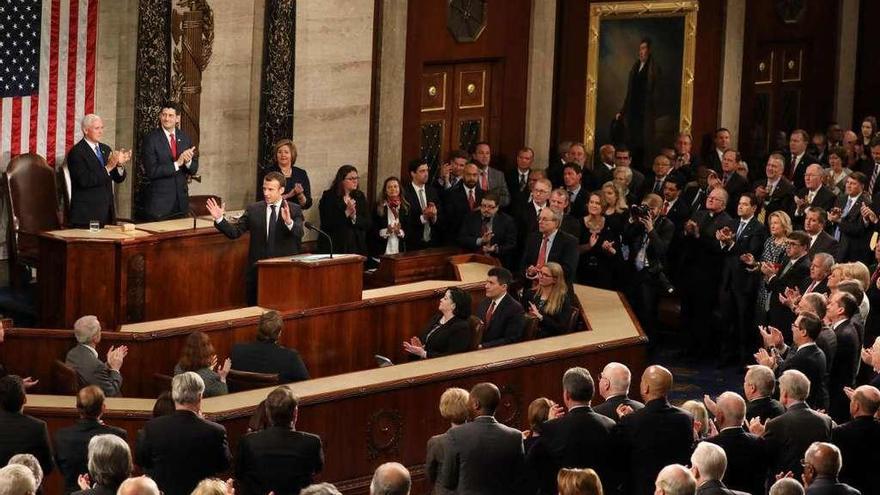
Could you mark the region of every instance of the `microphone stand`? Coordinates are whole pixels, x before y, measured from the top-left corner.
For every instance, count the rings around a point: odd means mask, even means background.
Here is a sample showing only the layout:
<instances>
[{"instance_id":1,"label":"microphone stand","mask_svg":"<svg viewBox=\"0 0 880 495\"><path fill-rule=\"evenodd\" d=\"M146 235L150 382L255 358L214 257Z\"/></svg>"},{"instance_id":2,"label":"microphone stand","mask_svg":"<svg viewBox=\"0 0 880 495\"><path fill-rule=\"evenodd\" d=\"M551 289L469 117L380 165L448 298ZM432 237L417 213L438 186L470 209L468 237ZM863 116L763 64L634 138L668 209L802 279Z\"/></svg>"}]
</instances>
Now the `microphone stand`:
<instances>
[{"instance_id":1,"label":"microphone stand","mask_svg":"<svg viewBox=\"0 0 880 495\"><path fill-rule=\"evenodd\" d=\"M316 227L310 222L304 222L304 226L310 230L314 231L325 237L328 241L330 247L329 258L332 259L333 257L333 246L332 239L327 233L320 229Z\"/></svg>"}]
</instances>

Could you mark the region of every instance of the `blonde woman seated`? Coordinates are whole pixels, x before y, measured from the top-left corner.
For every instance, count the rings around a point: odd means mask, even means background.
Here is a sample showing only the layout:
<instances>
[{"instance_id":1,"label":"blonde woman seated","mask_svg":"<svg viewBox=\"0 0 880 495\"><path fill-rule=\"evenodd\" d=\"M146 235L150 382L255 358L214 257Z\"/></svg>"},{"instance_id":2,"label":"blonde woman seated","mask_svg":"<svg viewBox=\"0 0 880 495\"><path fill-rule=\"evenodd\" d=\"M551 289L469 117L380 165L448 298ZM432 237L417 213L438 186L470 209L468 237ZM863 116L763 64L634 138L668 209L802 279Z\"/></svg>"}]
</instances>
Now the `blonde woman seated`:
<instances>
[{"instance_id":1,"label":"blonde woman seated","mask_svg":"<svg viewBox=\"0 0 880 495\"><path fill-rule=\"evenodd\" d=\"M529 313L538 319L538 330L537 334L538 338L564 334L570 331L569 324L573 309L570 292L561 265L555 262L549 262L540 268L537 287L526 289L523 295L523 305Z\"/></svg>"},{"instance_id":2,"label":"blonde woman seated","mask_svg":"<svg viewBox=\"0 0 880 495\"><path fill-rule=\"evenodd\" d=\"M190 371L194 372L202 378L205 384L205 389L203 397L209 397L228 394L226 378L231 368L231 360L227 357L222 366L218 366L218 359L214 348L208 336L204 332L197 331L190 334L185 341L181 356L174 370L174 376Z\"/></svg>"},{"instance_id":3,"label":"blonde woman seated","mask_svg":"<svg viewBox=\"0 0 880 495\"><path fill-rule=\"evenodd\" d=\"M433 494L452 494L456 491L447 489L437 482L442 468L442 462L445 455L447 443L447 433L431 436L427 443L425 468L428 479L433 487ZM454 387L446 390L441 396L439 406L440 413L444 420L448 421L451 425L448 431L466 422L468 418L468 408L469 392L463 389Z\"/></svg>"},{"instance_id":4,"label":"blonde woman seated","mask_svg":"<svg viewBox=\"0 0 880 495\"><path fill-rule=\"evenodd\" d=\"M557 477L558 495L603 495L602 483L598 475L594 470L589 468L583 469L572 469L564 468L559 471Z\"/></svg>"}]
</instances>

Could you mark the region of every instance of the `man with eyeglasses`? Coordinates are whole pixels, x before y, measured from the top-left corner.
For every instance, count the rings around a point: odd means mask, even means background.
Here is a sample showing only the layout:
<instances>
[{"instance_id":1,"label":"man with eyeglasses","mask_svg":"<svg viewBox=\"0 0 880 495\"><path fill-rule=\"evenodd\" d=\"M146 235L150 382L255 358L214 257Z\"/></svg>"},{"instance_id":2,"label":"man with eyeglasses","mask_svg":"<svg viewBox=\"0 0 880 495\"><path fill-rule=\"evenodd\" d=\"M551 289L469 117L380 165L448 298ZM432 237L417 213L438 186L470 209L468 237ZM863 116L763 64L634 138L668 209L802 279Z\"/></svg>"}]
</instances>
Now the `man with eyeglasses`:
<instances>
[{"instance_id":1,"label":"man with eyeglasses","mask_svg":"<svg viewBox=\"0 0 880 495\"><path fill-rule=\"evenodd\" d=\"M796 287L802 295L811 283L810 274L810 261L807 255L810 239L809 235L802 231L795 231L788 235L785 247L786 256L780 265L762 261L760 268L767 288L770 292L768 319L769 326L777 328L781 330L787 342L791 342L791 334L787 331L794 319L794 313L780 300L780 296L785 296L786 289Z\"/></svg>"},{"instance_id":2,"label":"man with eyeglasses","mask_svg":"<svg viewBox=\"0 0 880 495\"><path fill-rule=\"evenodd\" d=\"M565 282L571 287L578 262L577 239L559 230L562 219L562 215L548 208L543 208L538 217L538 231L530 234L527 238L523 257L520 264L521 273L529 280L533 280L537 278L541 267L550 262L556 262L561 265L566 278Z\"/></svg>"},{"instance_id":3,"label":"man with eyeglasses","mask_svg":"<svg viewBox=\"0 0 880 495\"><path fill-rule=\"evenodd\" d=\"M806 451L802 464L804 471L802 476L806 490L806 495L860 495L862 492L845 483L840 482L838 478L843 462L840 449L831 443L823 442L814 442ZM876 486L867 488L877 489ZM870 469L876 469L875 465Z\"/></svg>"},{"instance_id":4,"label":"man with eyeglasses","mask_svg":"<svg viewBox=\"0 0 880 495\"><path fill-rule=\"evenodd\" d=\"M628 367L623 364L616 362L611 362L604 367L599 377L598 391L605 401L594 408L595 412L610 418L615 421L619 421L619 417L617 413L617 407L623 404L628 406L635 411L642 409L644 404L636 400L632 399L628 396L631 384L631 372Z\"/></svg>"},{"instance_id":5,"label":"man with eyeglasses","mask_svg":"<svg viewBox=\"0 0 880 495\"><path fill-rule=\"evenodd\" d=\"M465 249L498 258L504 267L511 267L512 258L516 248L516 229L513 219L508 215L499 211L499 197L489 191L482 199L478 210L468 213L463 222L457 237L458 245Z\"/></svg>"}]
</instances>

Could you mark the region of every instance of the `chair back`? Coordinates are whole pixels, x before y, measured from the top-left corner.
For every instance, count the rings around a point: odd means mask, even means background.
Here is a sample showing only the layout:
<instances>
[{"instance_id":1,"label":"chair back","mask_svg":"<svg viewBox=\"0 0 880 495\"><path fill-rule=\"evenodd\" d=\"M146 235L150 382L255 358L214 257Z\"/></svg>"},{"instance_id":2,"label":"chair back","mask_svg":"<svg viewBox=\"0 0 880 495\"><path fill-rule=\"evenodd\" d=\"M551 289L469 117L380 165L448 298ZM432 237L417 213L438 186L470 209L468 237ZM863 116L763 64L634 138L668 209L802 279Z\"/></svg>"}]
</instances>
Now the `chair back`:
<instances>
[{"instance_id":1,"label":"chair back","mask_svg":"<svg viewBox=\"0 0 880 495\"><path fill-rule=\"evenodd\" d=\"M227 379L228 388L230 393L250 390L272 386L280 383L279 373L263 373L249 372L237 370L230 370Z\"/></svg>"},{"instance_id":2,"label":"chair back","mask_svg":"<svg viewBox=\"0 0 880 495\"><path fill-rule=\"evenodd\" d=\"M158 393L172 390L172 376L160 373L154 373L153 377L155 384L156 389Z\"/></svg>"},{"instance_id":3,"label":"chair back","mask_svg":"<svg viewBox=\"0 0 880 495\"><path fill-rule=\"evenodd\" d=\"M567 332L573 332L578 330L579 328L580 309L578 307L574 307L571 314L567 327Z\"/></svg>"},{"instance_id":4,"label":"chair back","mask_svg":"<svg viewBox=\"0 0 880 495\"><path fill-rule=\"evenodd\" d=\"M214 195L196 195L192 196L189 196L189 209L197 216L205 216L210 214L207 208L206 203L209 198L213 198L218 204L222 203L221 197Z\"/></svg>"},{"instance_id":5,"label":"chair back","mask_svg":"<svg viewBox=\"0 0 880 495\"><path fill-rule=\"evenodd\" d=\"M59 395L76 395L83 384L81 379L75 369L64 362L56 359L52 364L52 393Z\"/></svg>"},{"instance_id":6,"label":"chair back","mask_svg":"<svg viewBox=\"0 0 880 495\"><path fill-rule=\"evenodd\" d=\"M524 315L525 321L524 331L522 340L527 341L534 340L537 335L538 325L539 321L534 315L530 314Z\"/></svg>"},{"instance_id":7,"label":"chair back","mask_svg":"<svg viewBox=\"0 0 880 495\"><path fill-rule=\"evenodd\" d=\"M474 315L471 315L468 320L469 326L471 330L471 341L470 345L469 350L477 350L479 347L482 341L484 326L484 322L478 317Z\"/></svg>"},{"instance_id":8,"label":"chair back","mask_svg":"<svg viewBox=\"0 0 880 495\"><path fill-rule=\"evenodd\" d=\"M55 180L55 171L49 166L44 158L35 154L28 153L17 156L10 161L6 173L6 182L10 207L9 230L11 251L15 254L17 262L25 263L35 266L38 258L38 250L37 235L42 232L61 228Z\"/></svg>"}]
</instances>

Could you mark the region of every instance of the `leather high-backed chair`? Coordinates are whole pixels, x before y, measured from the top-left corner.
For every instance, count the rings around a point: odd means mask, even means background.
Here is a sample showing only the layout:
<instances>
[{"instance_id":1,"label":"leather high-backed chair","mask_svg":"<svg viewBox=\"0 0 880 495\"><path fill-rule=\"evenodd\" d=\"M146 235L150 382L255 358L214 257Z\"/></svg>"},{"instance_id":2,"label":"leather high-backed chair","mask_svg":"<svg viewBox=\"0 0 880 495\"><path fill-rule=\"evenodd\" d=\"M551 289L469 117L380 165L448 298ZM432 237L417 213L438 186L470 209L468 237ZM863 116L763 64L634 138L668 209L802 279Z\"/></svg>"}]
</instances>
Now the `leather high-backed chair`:
<instances>
[{"instance_id":1,"label":"leather high-backed chair","mask_svg":"<svg viewBox=\"0 0 880 495\"><path fill-rule=\"evenodd\" d=\"M229 373L227 377L228 388L230 393L245 391L277 385L280 383L279 374L275 373L261 373L241 371L232 369Z\"/></svg>"},{"instance_id":2,"label":"leather high-backed chair","mask_svg":"<svg viewBox=\"0 0 880 495\"><path fill-rule=\"evenodd\" d=\"M210 214L207 208L206 203L209 198L213 198L218 204L222 203L221 197L214 195L197 195L193 196L189 196L189 207L195 216L205 216Z\"/></svg>"},{"instance_id":3,"label":"leather high-backed chair","mask_svg":"<svg viewBox=\"0 0 880 495\"><path fill-rule=\"evenodd\" d=\"M9 219L8 240L12 283L21 287L21 275L18 269L19 265L38 268L38 236L41 232L60 229L62 224L59 214L55 172L47 163L45 159L38 155L29 153L17 156L10 161L6 171L6 186L9 202Z\"/></svg>"}]
</instances>

